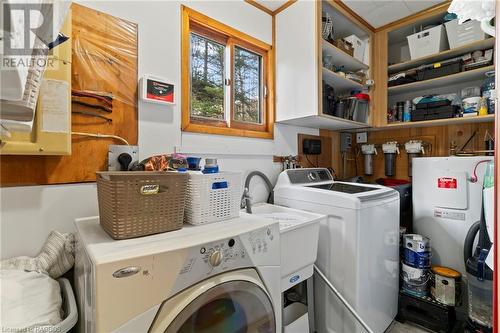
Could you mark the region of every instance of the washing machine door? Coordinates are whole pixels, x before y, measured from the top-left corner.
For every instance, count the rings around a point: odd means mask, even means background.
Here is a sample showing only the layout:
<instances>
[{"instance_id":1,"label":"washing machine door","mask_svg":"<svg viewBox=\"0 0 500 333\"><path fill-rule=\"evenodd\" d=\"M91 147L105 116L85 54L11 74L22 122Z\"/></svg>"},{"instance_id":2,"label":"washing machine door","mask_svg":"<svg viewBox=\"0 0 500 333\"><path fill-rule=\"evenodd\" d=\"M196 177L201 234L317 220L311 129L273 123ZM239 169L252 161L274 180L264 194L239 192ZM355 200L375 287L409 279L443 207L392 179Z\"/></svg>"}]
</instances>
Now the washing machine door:
<instances>
[{"instance_id":1,"label":"washing machine door","mask_svg":"<svg viewBox=\"0 0 500 333\"><path fill-rule=\"evenodd\" d=\"M274 309L271 299L256 271L252 269L245 269L222 274L211 278L191 287L172 298L165 301L160 308L149 331L151 333L212 333L216 332L233 333L276 333L276 327Z\"/></svg>"}]
</instances>

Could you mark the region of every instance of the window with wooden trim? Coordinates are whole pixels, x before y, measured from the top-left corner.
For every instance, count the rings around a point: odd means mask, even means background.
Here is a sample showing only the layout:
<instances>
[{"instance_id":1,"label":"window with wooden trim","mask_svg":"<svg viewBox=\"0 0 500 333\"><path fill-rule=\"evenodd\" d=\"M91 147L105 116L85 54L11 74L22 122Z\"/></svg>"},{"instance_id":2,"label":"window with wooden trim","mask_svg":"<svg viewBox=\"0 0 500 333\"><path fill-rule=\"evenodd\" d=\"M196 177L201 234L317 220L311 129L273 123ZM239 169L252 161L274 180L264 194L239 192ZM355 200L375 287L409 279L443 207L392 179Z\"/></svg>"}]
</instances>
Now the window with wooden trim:
<instances>
[{"instance_id":1,"label":"window with wooden trim","mask_svg":"<svg viewBox=\"0 0 500 333\"><path fill-rule=\"evenodd\" d=\"M273 138L274 114L274 95L273 82L274 72L272 46L183 6L182 13L182 130L191 132L263 138Z\"/></svg>"}]
</instances>

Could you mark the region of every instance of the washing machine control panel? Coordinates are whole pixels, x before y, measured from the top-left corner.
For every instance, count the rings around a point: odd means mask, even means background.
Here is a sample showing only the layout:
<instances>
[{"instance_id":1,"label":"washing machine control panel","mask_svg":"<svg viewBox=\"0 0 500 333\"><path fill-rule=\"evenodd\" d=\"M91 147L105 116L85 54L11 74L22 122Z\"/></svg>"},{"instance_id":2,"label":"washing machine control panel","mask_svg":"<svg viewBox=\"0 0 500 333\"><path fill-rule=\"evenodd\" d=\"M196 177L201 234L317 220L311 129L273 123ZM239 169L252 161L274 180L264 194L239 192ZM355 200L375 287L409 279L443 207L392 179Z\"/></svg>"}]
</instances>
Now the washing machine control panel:
<instances>
[{"instance_id":1,"label":"washing machine control panel","mask_svg":"<svg viewBox=\"0 0 500 333\"><path fill-rule=\"evenodd\" d=\"M227 271L244 268L262 266L280 266L279 224L277 223L269 226L264 227L242 234L192 247L189 251L179 272L178 277L173 290L178 291L195 282L220 273Z\"/></svg>"},{"instance_id":2,"label":"washing machine control panel","mask_svg":"<svg viewBox=\"0 0 500 333\"><path fill-rule=\"evenodd\" d=\"M247 255L239 237L236 237L227 239L214 243L208 244L201 246L199 252L201 255L201 260L212 269L218 267L223 268L228 268L239 261L245 261Z\"/></svg>"}]
</instances>

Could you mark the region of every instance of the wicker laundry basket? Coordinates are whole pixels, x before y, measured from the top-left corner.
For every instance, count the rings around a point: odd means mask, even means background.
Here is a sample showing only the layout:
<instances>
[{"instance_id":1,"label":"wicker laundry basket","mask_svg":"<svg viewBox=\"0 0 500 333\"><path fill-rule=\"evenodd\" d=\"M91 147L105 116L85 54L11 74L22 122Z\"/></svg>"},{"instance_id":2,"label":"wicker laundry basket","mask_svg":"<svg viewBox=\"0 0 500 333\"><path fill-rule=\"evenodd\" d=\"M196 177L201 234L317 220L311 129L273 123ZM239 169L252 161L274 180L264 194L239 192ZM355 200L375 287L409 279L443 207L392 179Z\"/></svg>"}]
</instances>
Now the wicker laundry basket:
<instances>
[{"instance_id":1,"label":"wicker laundry basket","mask_svg":"<svg viewBox=\"0 0 500 333\"><path fill-rule=\"evenodd\" d=\"M100 223L104 230L114 239L125 239L143 236L175 230L182 228L188 175L176 172L125 172L97 172L97 183Z\"/></svg>"}]
</instances>

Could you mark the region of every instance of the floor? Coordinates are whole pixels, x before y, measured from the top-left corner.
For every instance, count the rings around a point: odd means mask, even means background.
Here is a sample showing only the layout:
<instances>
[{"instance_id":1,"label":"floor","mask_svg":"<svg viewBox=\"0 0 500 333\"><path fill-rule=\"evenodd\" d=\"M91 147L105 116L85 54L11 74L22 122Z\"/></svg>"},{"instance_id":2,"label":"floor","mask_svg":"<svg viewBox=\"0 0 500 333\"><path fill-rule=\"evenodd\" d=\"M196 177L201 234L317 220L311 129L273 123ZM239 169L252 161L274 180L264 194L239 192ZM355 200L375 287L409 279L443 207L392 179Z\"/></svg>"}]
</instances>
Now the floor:
<instances>
[{"instance_id":1,"label":"floor","mask_svg":"<svg viewBox=\"0 0 500 333\"><path fill-rule=\"evenodd\" d=\"M419 326L414 325L410 323L402 323L395 321L392 325L386 332L387 333L428 333L433 331L426 330L426 329Z\"/></svg>"}]
</instances>

